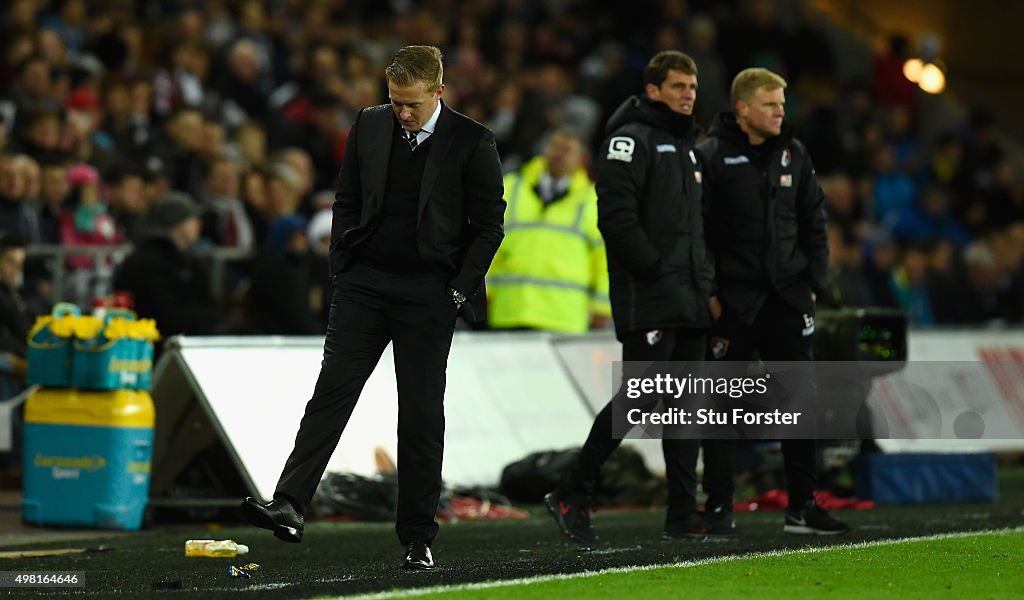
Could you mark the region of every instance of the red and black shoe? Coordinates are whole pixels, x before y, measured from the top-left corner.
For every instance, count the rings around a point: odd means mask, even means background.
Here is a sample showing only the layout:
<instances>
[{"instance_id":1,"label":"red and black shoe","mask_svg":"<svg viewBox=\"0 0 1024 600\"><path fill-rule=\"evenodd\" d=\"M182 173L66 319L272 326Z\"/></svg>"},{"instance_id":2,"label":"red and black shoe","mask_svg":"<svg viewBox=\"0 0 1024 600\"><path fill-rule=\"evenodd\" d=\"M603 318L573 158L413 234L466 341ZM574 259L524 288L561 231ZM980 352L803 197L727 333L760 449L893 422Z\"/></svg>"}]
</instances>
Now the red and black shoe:
<instances>
[{"instance_id":1,"label":"red and black shoe","mask_svg":"<svg viewBox=\"0 0 1024 600\"><path fill-rule=\"evenodd\" d=\"M544 502L562 533L571 540L579 544L590 544L596 541L597 537L592 530L590 520L590 506L572 498L560 489L556 489L544 496Z\"/></svg>"}]
</instances>

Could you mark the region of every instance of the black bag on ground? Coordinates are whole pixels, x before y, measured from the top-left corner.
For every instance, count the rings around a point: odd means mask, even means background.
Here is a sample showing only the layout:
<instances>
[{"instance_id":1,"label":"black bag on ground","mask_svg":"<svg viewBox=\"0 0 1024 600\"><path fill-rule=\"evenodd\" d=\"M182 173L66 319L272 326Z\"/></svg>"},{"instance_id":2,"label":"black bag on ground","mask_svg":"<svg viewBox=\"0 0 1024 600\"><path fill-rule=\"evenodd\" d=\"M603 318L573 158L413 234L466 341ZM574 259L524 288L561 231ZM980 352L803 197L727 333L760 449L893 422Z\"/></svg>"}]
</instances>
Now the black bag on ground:
<instances>
[{"instance_id":1,"label":"black bag on ground","mask_svg":"<svg viewBox=\"0 0 1024 600\"><path fill-rule=\"evenodd\" d=\"M348 473L328 473L321 481L311 501L311 511L319 517L346 516L361 521L394 521L397 512L398 482L397 475L392 473L379 474L372 477L366 477Z\"/></svg>"},{"instance_id":2,"label":"black bag on ground","mask_svg":"<svg viewBox=\"0 0 1024 600\"><path fill-rule=\"evenodd\" d=\"M602 467L600 480L592 495L593 506L640 505L661 505L667 501L667 487L664 478L655 475L647 468L641 455L633 448L619 445ZM552 450L533 453L520 460L506 466L501 474L500 491L513 502L527 504L540 504L545 494L555 489L560 483L568 478L577 461L580 450L576 448L565 450Z\"/></svg>"},{"instance_id":3,"label":"black bag on ground","mask_svg":"<svg viewBox=\"0 0 1024 600\"><path fill-rule=\"evenodd\" d=\"M541 503L545 494L551 491L567 477L576 463L579 448L563 450L551 450L532 453L522 459L507 465L502 472L500 482L500 492L514 503L533 504Z\"/></svg>"}]
</instances>

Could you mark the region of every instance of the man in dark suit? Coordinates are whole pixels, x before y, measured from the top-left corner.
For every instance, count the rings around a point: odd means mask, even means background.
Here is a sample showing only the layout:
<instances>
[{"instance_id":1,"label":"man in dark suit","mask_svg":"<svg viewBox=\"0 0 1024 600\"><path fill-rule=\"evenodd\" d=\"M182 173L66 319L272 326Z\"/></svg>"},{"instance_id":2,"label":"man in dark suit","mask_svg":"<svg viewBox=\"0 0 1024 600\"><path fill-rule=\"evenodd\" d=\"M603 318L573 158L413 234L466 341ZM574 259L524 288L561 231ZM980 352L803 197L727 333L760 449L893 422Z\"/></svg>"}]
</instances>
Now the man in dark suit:
<instances>
[{"instance_id":1,"label":"man in dark suit","mask_svg":"<svg viewBox=\"0 0 1024 600\"><path fill-rule=\"evenodd\" d=\"M389 341L393 342L398 391L398 460L399 488L396 531L406 550L404 568L422 570L435 568L429 548L439 528L434 517L442 487L441 474L444 434L443 400L446 368L457 313L472 322L486 317L483 279L503 237L503 183L493 135L487 128L443 104L441 51L428 45L401 48L385 71L391 104L362 109L351 129L334 202L330 263L333 291L321 371L272 501L262 504L250 497L242 503L242 512L252 525L272 530L280 540L301 542L304 510L311 499L363 387Z\"/></svg>"}]
</instances>

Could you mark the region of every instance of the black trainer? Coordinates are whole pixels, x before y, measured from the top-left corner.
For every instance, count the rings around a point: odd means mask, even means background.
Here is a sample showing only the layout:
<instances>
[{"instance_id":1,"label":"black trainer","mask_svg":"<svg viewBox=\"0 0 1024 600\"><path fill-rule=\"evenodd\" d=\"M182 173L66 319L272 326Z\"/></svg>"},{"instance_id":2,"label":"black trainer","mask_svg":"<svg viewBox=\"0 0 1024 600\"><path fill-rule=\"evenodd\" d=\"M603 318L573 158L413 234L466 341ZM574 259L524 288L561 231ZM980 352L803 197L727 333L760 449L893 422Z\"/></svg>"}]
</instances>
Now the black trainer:
<instances>
[{"instance_id":1,"label":"black trainer","mask_svg":"<svg viewBox=\"0 0 1024 600\"><path fill-rule=\"evenodd\" d=\"M787 509L785 516L784 532L789 533L809 535L841 535L851 532L851 527L847 524L834 518L826 511L816 504L814 500L810 500L803 509L796 512Z\"/></svg>"},{"instance_id":2,"label":"black trainer","mask_svg":"<svg viewBox=\"0 0 1024 600\"><path fill-rule=\"evenodd\" d=\"M595 542L597 538L591 527L589 514L590 510L588 506L572 500L563 492L557 489L545 495L544 501L550 513L563 534L575 543L588 544Z\"/></svg>"},{"instance_id":3,"label":"black trainer","mask_svg":"<svg viewBox=\"0 0 1024 600\"><path fill-rule=\"evenodd\" d=\"M736 527L735 515L732 506L718 506L701 513L708 535L717 536L730 535L735 533Z\"/></svg>"},{"instance_id":4,"label":"black trainer","mask_svg":"<svg viewBox=\"0 0 1024 600\"><path fill-rule=\"evenodd\" d=\"M667 540L692 539L699 539L708 536L708 529L705 521L699 513L691 513L688 517L680 521L667 522L661 534L662 539Z\"/></svg>"}]
</instances>

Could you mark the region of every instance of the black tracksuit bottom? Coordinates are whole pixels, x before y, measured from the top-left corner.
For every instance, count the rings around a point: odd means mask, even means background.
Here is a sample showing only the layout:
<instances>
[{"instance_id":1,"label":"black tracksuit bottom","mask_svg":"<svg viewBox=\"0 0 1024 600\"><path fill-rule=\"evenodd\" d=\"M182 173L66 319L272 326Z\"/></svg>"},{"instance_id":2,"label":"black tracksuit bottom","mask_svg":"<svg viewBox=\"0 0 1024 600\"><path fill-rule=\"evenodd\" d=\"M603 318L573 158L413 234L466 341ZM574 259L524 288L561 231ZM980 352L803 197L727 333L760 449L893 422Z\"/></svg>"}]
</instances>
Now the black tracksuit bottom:
<instances>
[{"instance_id":1,"label":"black tracksuit bottom","mask_svg":"<svg viewBox=\"0 0 1024 600\"><path fill-rule=\"evenodd\" d=\"M668 506L665 525L681 524L696 511L696 462L702 441L694 439L662 439L668 487ZM645 331L630 332L622 337L623 361L703 361L706 350L706 331L684 328L663 328L661 338L651 344ZM567 485L569 493L578 498L580 502L587 503L599 480L601 467L622 441L613 437L613 404L618 400L611 400L597 415ZM711 470L715 474L726 474L732 478L732 469L716 468ZM711 489L721 489L725 484L718 482L710 482ZM706 489L709 484L706 466L704 482ZM728 488L731 497L731 480Z\"/></svg>"},{"instance_id":2,"label":"black tracksuit bottom","mask_svg":"<svg viewBox=\"0 0 1024 600\"><path fill-rule=\"evenodd\" d=\"M764 361L812 361L812 333L813 315L804 315L773 292L767 298L752 324L746 323L726 307L722 316L712 328L710 336L708 360L748 362L756 351ZM816 450L814 440L785 439L781 441L790 507L802 507L812 498L816 483ZM736 442L731 440L707 440L704 445L705 455L705 485L707 489L707 464L728 469L728 476L716 474L712 481L729 481L728 488L723 488L718 492L731 502L732 498ZM816 395L816 383L813 376L813 366L809 364L807 370L801 373L798 385L803 386L802 392ZM712 355L711 350L717 347L719 352L717 356Z\"/></svg>"}]
</instances>

